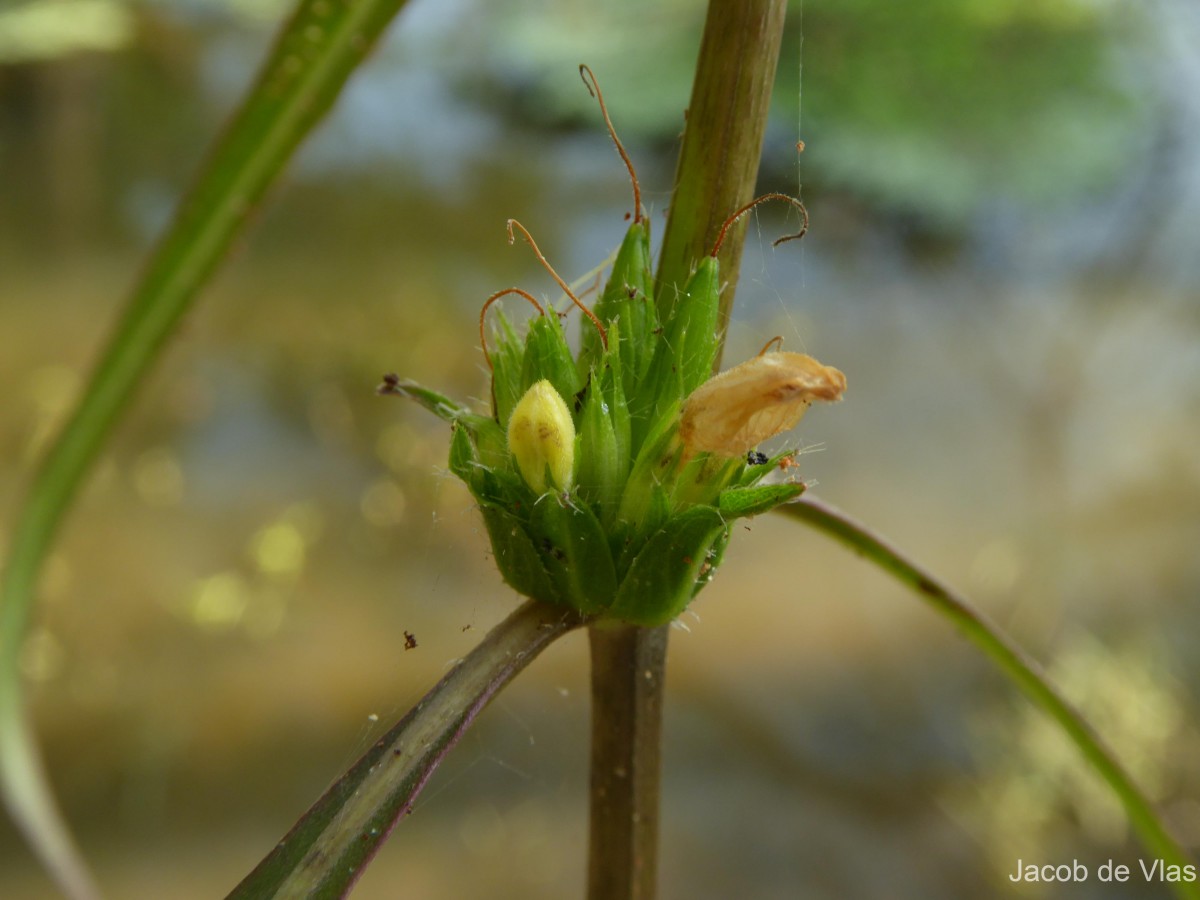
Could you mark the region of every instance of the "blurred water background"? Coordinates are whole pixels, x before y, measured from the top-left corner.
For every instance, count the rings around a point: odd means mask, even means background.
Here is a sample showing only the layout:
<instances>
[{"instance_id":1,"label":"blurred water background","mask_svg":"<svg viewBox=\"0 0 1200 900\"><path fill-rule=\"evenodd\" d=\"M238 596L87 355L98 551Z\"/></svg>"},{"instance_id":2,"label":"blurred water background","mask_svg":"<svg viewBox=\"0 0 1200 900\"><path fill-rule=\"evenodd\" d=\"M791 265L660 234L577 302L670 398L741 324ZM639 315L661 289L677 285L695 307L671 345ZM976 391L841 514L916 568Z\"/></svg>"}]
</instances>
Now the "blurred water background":
<instances>
[{"instance_id":1,"label":"blurred water background","mask_svg":"<svg viewBox=\"0 0 1200 900\"><path fill-rule=\"evenodd\" d=\"M37 626L22 661L50 768L66 811L113 898L223 896L338 774L517 602L492 569L479 518L445 466L448 430L418 409L373 394L381 373L392 370L459 397L487 395L474 321L484 296L510 284L555 296L526 248L506 245L504 219L519 217L568 279L589 271L618 245L631 202L626 178L574 69L585 60L596 70L660 230L704 15L700 2L411 2L198 304L107 449L46 570ZM1187 0L808 1L791 9L760 187L802 193L814 225L801 245L769 246L793 222L766 208L752 221L726 361L744 360L774 334L848 373L847 401L811 412L800 428L802 474L821 496L873 524L969 595L1043 661L1111 741L1193 848L1200 846L1200 454L1200 10ZM1013 885L1015 863L1143 859L1118 810L1062 742L994 671L912 596L814 533L767 516L740 530L722 572L672 636L663 809L662 896L776 898L1167 897L1161 884ZM269 43L283 0L39 0L0 7L0 529L9 528L35 461L69 408L150 245ZM577 634L553 648L498 700L452 756L354 894L361 898L580 897L586 842L586 642ZM54 896L9 822L0 822L0 898Z\"/></svg>"}]
</instances>

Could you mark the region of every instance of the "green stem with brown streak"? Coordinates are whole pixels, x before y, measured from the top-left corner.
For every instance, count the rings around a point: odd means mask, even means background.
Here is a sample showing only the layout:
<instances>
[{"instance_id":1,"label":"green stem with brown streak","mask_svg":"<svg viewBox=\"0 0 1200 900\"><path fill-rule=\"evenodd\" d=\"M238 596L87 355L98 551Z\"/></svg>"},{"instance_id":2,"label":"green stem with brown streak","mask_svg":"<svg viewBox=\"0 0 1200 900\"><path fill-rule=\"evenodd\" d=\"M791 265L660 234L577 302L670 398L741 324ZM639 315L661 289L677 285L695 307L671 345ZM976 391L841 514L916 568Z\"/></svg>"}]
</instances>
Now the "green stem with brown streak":
<instances>
[{"instance_id":1,"label":"green stem with brown streak","mask_svg":"<svg viewBox=\"0 0 1200 900\"><path fill-rule=\"evenodd\" d=\"M710 0L657 277L660 312L670 309L696 261L709 251L724 220L753 195L783 30L786 0ZM589 878L589 900L651 900L656 894L662 713L667 639L666 628L613 627L596 625L590 629L592 668L592 735ZM745 232L739 223L724 242L718 259L727 285L722 294L720 323L723 336L733 298Z\"/></svg>"}]
</instances>

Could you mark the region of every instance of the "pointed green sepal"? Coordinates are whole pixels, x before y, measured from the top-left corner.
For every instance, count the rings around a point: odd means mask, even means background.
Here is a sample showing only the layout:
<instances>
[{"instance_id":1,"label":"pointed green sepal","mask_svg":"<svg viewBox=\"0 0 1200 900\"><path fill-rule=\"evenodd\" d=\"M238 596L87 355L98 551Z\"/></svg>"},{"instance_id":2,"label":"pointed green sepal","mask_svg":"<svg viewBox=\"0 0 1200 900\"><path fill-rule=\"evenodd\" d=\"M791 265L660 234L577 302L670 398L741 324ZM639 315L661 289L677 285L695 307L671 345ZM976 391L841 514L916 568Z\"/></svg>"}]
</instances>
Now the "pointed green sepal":
<instances>
[{"instance_id":1,"label":"pointed green sepal","mask_svg":"<svg viewBox=\"0 0 1200 900\"><path fill-rule=\"evenodd\" d=\"M609 523L615 514L629 466L626 437L626 452L623 456L609 405L605 397L600 377L594 377L586 390L576 444L577 481L581 498L600 507L602 520Z\"/></svg>"},{"instance_id":2,"label":"pointed green sepal","mask_svg":"<svg viewBox=\"0 0 1200 900\"><path fill-rule=\"evenodd\" d=\"M658 335L655 353L647 373L629 399L631 422L631 443L634 454L641 452L652 433L656 432L670 411L676 416L684 398L682 377L678 357L674 350L675 345L663 335Z\"/></svg>"},{"instance_id":3,"label":"pointed green sepal","mask_svg":"<svg viewBox=\"0 0 1200 900\"><path fill-rule=\"evenodd\" d=\"M722 515L727 519L731 519L757 515L767 512L784 503L792 501L803 493L806 486L800 482L793 483L731 488L721 492L718 501L718 507Z\"/></svg>"},{"instance_id":4,"label":"pointed green sepal","mask_svg":"<svg viewBox=\"0 0 1200 900\"><path fill-rule=\"evenodd\" d=\"M727 527L711 545L706 555L706 566L702 566L697 578L693 593L694 598L706 586L712 581L722 562L732 534L732 529Z\"/></svg>"},{"instance_id":5,"label":"pointed green sepal","mask_svg":"<svg viewBox=\"0 0 1200 900\"><path fill-rule=\"evenodd\" d=\"M669 408L711 377L718 344L716 332L719 314L719 270L716 258L706 256L689 279L684 291L675 304L673 313L660 334L655 335L655 350L645 376L637 384L636 391L630 397L633 440L636 448Z\"/></svg>"},{"instance_id":6,"label":"pointed green sepal","mask_svg":"<svg viewBox=\"0 0 1200 900\"><path fill-rule=\"evenodd\" d=\"M615 569L604 528L586 505L572 502L560 503L557 497L544 497L537 505L533 514L533 527L542 542L538 548L544 566L554 583L561 601L585 614L599 613L612 602L617 586Z\"/></svg>"},{"instance_id":7,"label":"pointed green sepal","mask_svg":"<svg viewBox=\"0 0 1200 900\"><path fill-rule=\"evenodd\" d=\"M562 602L560 597L533 541L519 518L503 509L487 504L481 504L481 510L488 533L496 563L505 582L520 594L546 602Z\"/></svg>"},{"instance_id":8,"label":"pointed green sepal","mask_svg":"<svg viewBox=\"0 0 1200 900\"><path fill-rule=\"evenodd\" d=\"M479 464L479 457L473 441L465 428L456 426L452 429L449 456L449 467L451 471L470 487L474 482Z\"/></svg>"},{"instance_id":9,"label":"pointed green sepal","mask_svg":"<svg viewBox=\"0 0 1200 900\"><path fill-rule=\"evenodd\" d=\"M667 331L669 341L674 345L681 374L683 396L688 395L712 376L718 344L719 295L720 290L718 261L715 257L705 256L687 282L683 295L677 300L673 317Z\"/></svg>"},{"instance_id":10,"label":"pointed green sepal","mask_svg":"<svg viewBox=\"0 0 1200 900\"><path fill-rule=\"evenodd\" d=\"M614 323L609 332L610 352L604 359L604 364L598 378L600 394L607 408L605 412L611 420L616 444L618 467L623 479L628 473L633 456L632 451L631 417L622 375L622 366L619 353L613 352L624 340L618 323Z\"/></svg>"},{"instance_id":11,"label":"pointed green sepal","mask_svg":"<svg viewBox=\"0 0 1200 900\"><path fill-rule=\"evenodd\" d=\"M543 379L549 381L561 397L569 404L582 388L584 379L579 373L557 316L553 313L536 318L531 324L526 341L521 380L521 397L532 386Z\"/></svg>"},{"instance_id":12,"label":"pointed green sepal","mask_svg":"<svg viewBox=\"0 0 1200 900\"><path fill-rule=\"evenodd\" d=\"M699 505L672 518L648 540L634 560L619 588L614 602L608 611L607 617L642 626L655 626L666 623L680 614L692 599L702 572L706 575L711 567L708 557L709 551L727 530L727 524L717 509Z\"/></svg>"},{"instance_id":13,"label":"pointed green sepal","mask_svg":"<svg viewBox=\"0 0 1200 900\"><path fill-rule=\"evenodd\" d=\"M648 369L653 353L653 334L659 325L653 297L653 280L650 261L650 243L648 222L642 220L631 225L619 250L608 281L592 312L607 326L619 322L624 338L619 351L623 373L623 391L629 397ZM585 322L581 363L590 365L602 355L598 333Z\"/></svg>"},{"instance_id":14,"label":"pointed green sepal","mask_svg":"<svg viewBox=\"0 0 1200 900\"><path fill-rule=\"evenodd\" d=\"M496 314L496 326L493 330L492 347L490 354L492 373L492 386L493 415L502 428L506 428L512 411L528 386L522 383L524 352L524 345L516 335L508 319L501 312Z\"/></svg>"},{"instance_id":15,"label":"pointed green sepal","mask_svg":"<svg viewBox=\"0 0 1200 900\"><path fill-rule=\"evenodd\" d=\"M739 460L729 460L702 452L682 467L677 477L672 496L672 504L675 509L683 509L692 505L714 505L719 493L726 487L744 464Z\"/></svg>"},{"instance_id":16,"label":"pointed green sepal","mask_svg":"<svg viewBox=\"0 0 1200 900\"><path fill-rule=\"evenodd\" d=\"M427 410L445 421L452 423L467 412L466 408L447 397L411 381L399 381L392 383L385 383L385 386L380 388L380 392L405 397L414 401Z\"/></svg>"},{"instance_id":17,"label":"pointed green sepal","mask_svg":"<svg viewBox=\"0 0 1200 900\"><path fill-rule=\"evenodd\" d=\"M474 434L460 419L454 426L451 438L449 464L451 471L463 481L480 504L491 504L507 510L515 510L525 503L531 503L533 499L505 453L500 464L489 463L490 453L481 452L479 444L485 441L489 443L495 439ZM483 419L498 428L491 419Z\"/></svg>"},{"instance_id":18,"label":"pointed green sepal","mask_svg":"<svg viewBox=\"0 0 1200 900\"><path fill-rule=\"evenodd\" d=\"M678 403L662 415L645 441L633 465L622 495L617 518L626 524L632 534L645 533L642 526L648 512L656 488L660 489L673 477L678 464L681 449L677 440L678 424Z\"/></svg>"},{"instance_id":19,"label":"pointed green sepal","mask_svg":"<svg viewBox=\"0 0 1200 900\"><path fill-rule=\"evenodd\" d=\"M456 420L455 424L466 430L470 435L478 455L478 462L485 467L494 468L511 468L511 459L507 447L507 440L505 432L494 419L465 411Z\"/></svg>"}]
</instances>

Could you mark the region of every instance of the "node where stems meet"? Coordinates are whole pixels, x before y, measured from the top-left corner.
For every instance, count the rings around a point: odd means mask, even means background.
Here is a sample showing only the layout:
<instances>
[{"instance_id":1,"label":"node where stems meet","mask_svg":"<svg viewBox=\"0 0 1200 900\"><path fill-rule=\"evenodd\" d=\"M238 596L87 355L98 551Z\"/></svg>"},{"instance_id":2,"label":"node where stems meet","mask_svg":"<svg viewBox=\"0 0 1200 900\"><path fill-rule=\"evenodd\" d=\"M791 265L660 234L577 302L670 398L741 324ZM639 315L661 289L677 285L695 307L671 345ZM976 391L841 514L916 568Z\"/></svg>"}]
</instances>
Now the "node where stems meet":
<instances>
[{"instance_id":1,"label":"node where stems meet","mask_svg":"<svg viewBox=\"0 0 1200 900\"><path fill-rule=\"evenodd\" d=\"M724 222L715 242L710 255L715 258L718 254L722 244L730 227L753 208L768 200L781 200L789 203L800 210L803 220L802 227L799 232L781 237L772 242L772 246L777 246L785 242L802 238L807 232L809 225L809 216L807 210L802 201L789 195L776 192L772 192L757 197L737 210Z\"/></svg>"},{"instance_id":2,"label":"node where stems meet","mask_svg":"<svg viewBox=\"0 0 1200 900\"><path fill-rule=\"evenodd\" d=\"M573 292L566 282L561 278L541 252L536 243L526 228L515 219L507 219L507 226L510 245L515 242L514 229L518 229L529 244L538 260L575 305L589 318L599 333L603 346L607 351L607 333L603 325L595 315Z\"/></svg>"}]
</instances>

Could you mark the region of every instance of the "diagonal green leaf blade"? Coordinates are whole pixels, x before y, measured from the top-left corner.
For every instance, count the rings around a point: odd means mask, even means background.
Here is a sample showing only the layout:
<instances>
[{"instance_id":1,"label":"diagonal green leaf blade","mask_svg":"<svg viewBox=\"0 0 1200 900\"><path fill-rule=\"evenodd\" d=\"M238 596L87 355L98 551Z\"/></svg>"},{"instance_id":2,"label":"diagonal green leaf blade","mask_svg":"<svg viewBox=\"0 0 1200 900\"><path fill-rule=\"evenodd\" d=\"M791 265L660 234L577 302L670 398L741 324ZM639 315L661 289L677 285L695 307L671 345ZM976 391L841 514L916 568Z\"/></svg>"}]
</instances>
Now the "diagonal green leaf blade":
<instances>
[{"instance_id":1,"label":"diagonal green leaf blade","mask_svg":"<svg viewBox=\"0 0 1200 900\"><path fill-rule=\"evenodd\" d=\"M577 613L529 600L503 621L321 797L253 871L231 893L227 900L266 900L270 898L336 898L345 896L393 827L408 812L430 775L494 695L552 642L584 623Z\"/></svg>"},{"instance_id":2,"label":"diagonal green leaf blade","mask_svg":"<svg viewBox=\"0 0 1200 900\"><path fill-rule=\"evenodd\" d=\"M91 897L95 892L53 802L22 707L17 658L28 627L40 565L79 486L109 432L195 296L293 152L325 112L381 32L407 0L302 0L279 36L258 79L208 159L151 258L92 375L85 394L39 468L14 529L0 588L0 792L15 820L69 897Z\"/></svg>"},{"instance_id":3,"label":"diagonal green leaf blade","mask_svg":"<svg viewBox=\"0 0 1200 900\"><path fill-rule=\"evenodd\" d=\"M1131 824L1146 847L1166 865L1195 866L1196 862L1171 833L1148 798L1078 710L1051 684L1041 667L996 625L956 592L904 556L881 537L833 507L807 495L794 502L777 507L777 511L815 527L877 565L915 591L939 613L951 621L968 640L985 653L1020 690L1061 728L1087 761L1108 784L1123 804ZM1175 882L1170 885L1182 900L1200 900L1200 882Z\"/></svg>"}]
</instances>

